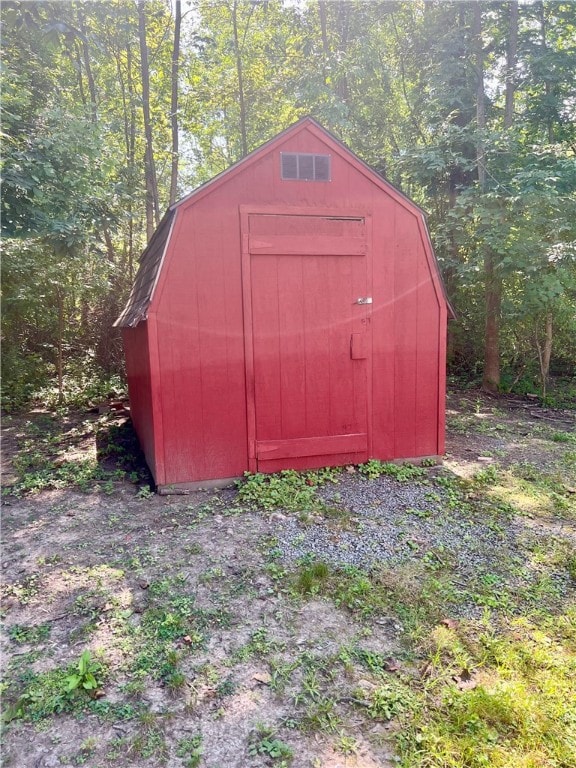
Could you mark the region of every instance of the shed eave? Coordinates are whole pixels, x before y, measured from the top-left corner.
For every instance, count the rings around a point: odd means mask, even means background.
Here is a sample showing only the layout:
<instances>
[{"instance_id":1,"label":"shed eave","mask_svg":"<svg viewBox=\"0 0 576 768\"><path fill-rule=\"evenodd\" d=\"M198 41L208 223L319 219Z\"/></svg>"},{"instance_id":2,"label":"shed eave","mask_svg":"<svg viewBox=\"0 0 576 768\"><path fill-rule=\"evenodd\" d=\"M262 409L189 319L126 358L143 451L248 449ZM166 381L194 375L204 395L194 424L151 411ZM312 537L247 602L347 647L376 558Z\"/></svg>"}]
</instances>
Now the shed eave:
<instances>
[{"instance_id":1,"label":"shed eave","mask_svg":"<svg viewBox=\"0 0 576 768\"><path fill-rule=\"evenodd\" d=\"M176 213L168 208L142 255L136 277L129 298L123 311L113 325L113 327L135 327L148 317L148 310L153 301L172 235ZM161 250L159 256L151 265L149 279L142 284L138 284L139 278L147 268L147 263L151 257L154 247L165 232L165 241L160 243Z\"/></svg>"}]
</instances>

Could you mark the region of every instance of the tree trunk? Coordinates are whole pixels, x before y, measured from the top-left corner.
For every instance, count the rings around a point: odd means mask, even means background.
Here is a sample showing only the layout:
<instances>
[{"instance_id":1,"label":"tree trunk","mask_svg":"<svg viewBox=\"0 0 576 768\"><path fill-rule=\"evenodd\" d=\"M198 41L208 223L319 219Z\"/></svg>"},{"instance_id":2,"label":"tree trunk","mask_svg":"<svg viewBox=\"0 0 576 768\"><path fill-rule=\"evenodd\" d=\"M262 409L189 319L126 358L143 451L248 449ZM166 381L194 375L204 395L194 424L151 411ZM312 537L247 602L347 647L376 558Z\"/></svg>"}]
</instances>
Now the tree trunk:
<instances>
[{"instance_id":1,"label":"tree trunk","mask_svg":"<svg viewBox=\"0 0 576 768\"><path fill-rule=\"evenodd\" d=\"M175 0L175 16L174 41L172 59L171 86L171 121L172 143L171 173L169 203L171 205L177 200L177 190L179 155L178 116L178 82L180 47L181 9L181 0Z\"/></svg>"},{"instance_id":2,"label":"tree trunk","mask_svg":"<svg viewBox=\"0 0 576 768\"><path fill-rule=\"evenodd\" d=\"M64 401L63 379L64 367L63 355L64 329L65 325L64 318L64 298L62 290L57 290L58 321L57 352L57 370L58 392L58 404L62 405Z\"/></svg>"},{"instance_id":3,"label":"tree trunk","mask_svg":"<svg viewBox=\"0 0 576 768\"><path fill-rule=\"evenodd\" d=\"M350 8L349 4L344 2L334 4L337 9L339 28L339 39L340 37L339 53L342 54L347 51L348 45L350 18ZM349 100L349 92L348 79L345 71L341 69L336 83L335 90L338 97L346 104Z\"/></svg>"},{"instance_id":4,"label":"tree trunk","mask_svg":"<svg viewBox=\"0 0 576 768\"><path fill-rule=\"evenodd\" d=\"M129 43L126 48L127 64L127 84L130 108L130 115L127 147L128 165L128 175L131 184L134 180L135 176L135 151L136 129L136 119L135 100L132 73L133 60L132 59L132 48ZM127 208L128 220L128 272L130 284L132 284L134 277L134 215L131 195L130 194Z\"/></svg>"},{"instance_id":5,"label":"tree trunk","mask_svg":"<svg viewBox=\"0 0 576 768\"><path fill-rule=\"evenodd\" d=\"M498 258L489 247L484 256L485 296L485 332L483 389L490 392L497 392L500 385L500 327L502 292L502 279L498 271ZM506 58L507 71L506 78L504 128L512 127L514 120L515 74L517 58L518 22L518 1L512 0L509 9L509 25ZM475 8L475 31L477 50L478 85L477 94L477 122L479 131L483 131L486 125L482 43L481 36L481 6L478 2ZM486 177L485 150L483 138L481 134L478 140L478 176L481 193L485 191Z\"/></svg>"},{"instance_id":6,"label":"tree trunk","mask_svg":"<svg viewBox=\"0 0 576 768\"><path fill-rule=\"evenodd\" d=\"M484 61L484 57L482 37L482 7L479 0L476 1L474 9L474 29L475 51L475 61L477 81L476 102L476 119L478 132L476 153L478 178L480 190L481 194L485 193L486 179L484 133L486 127L485 106Z\"/></svg>"},{"instance_id":7,"label":"tree trunk","mask_svg":"<svg viewBox=\"0 0 576 768\"><path fill-rule=\"evenodd\" d=\"M91 122L96 124L97 120L97 95L95 82L92 71L85 24L84 17L80 6L78 12L78 18L80 30L82 36L81 41L84 67L85 67L90 97L91 113Z\"/></svg>"},{"instance_id":8,"label":"tree trunk","mask_svg":"<svg viewBox=\"0 0 576 768\"><path fill-rule=\"evenodd\" d=\"M238 84L238 90L240 113L241 153L242 151L242 158L248 154L247 129L247 121L244 90L242 59L239 40L237 12L237 0L234 0L232 11L233 37L235 56Z\"/></svg>"},{"instance_id":9,"label":"tree trunk","mask_svg":"<svg viewBox=\"0 0 576 768\"><path fill-rule=\"evenodd\" d=\"M496 273L496 259L493 252L489 251L485 254L484 261L485 285L485 309L486 313L485 332L484 365L482 388L489 392L497 392L500 385L500 326L502 283L500 276Z\"/></svg>"},{"instance_id":10,"label":"tree trunk","mask_svg":"<svg viewBox=\"0 0 576 768\"><path fill-rule=\"evenodd\" d=\"M318 8L322 43L323 53L324 53L322 69L323 69L323 76L324 84L327 85L328 83L327 67L330 57L330 48L328 40L327 27L327 23L326 0L318 0Z\"/></svg>"},{"instance_id":11,"label":"tree trunk","mask_svg":"<svg viewBox=\"0 0 576 768\"><path fill-rule=\"evenodd\" d=\"M485 295L485 323L483 389L490 392L497 392L500 384L500 323L502 284L497 269L497 258L489 246L485 246L484 261ZM484 55L482 37L482 3L476 2L474 8L474 29L475 61L477 80L476 107L476 117L478 133L476 154L479 189L481 196L486 190L486 165L484 132L486 128L484 70Z\"/></svg>"},{"instance_id":12,"label":"tree trunk","mask_svg":"<svg viewBox=\"0 0 576 768\"><path fill-rule=\"evenodd\" d=\"M546 398L550 364L553 341L553 319L552 312L548 311L545 318L545 326L544 341L541 345L537 328L535 335L536 346L538 351L541 385L541 393L542 399Z\"/></svg>"},{"instance_id":13,"label":"tree trunk","mask_svg":"<svg viewBox=\"0 0 576 768\"><path fill-rule=\"evenodd\" d=\"M325 57L328 58L330 54L330 49L328 41L327 28L326 0L318 0L319 19L320 21L321 35L323 50Z\"/></svg>"},{"instance_id":14,"label":"tree trunk","mask_svg":"<svg viewBox=\"0 0 576 768\"><path fill-rule=\"evenodd\" d=\"M78 76L78 86L80 98L82 103L86 108L87 102L85 93L84 88L82 72L81 57L79 47L76 40L74 46L74 50L76 58L76 68Z\"/></svg>"},{"instance_id":15,"label":"tree trunk","mask_svg":"<svg viewBox=\"0 0 576 768\"><path fill-rule=\"evenodd\" d=\"M504 129L512 127L514 119L514 101L516 85L515 81L517 61L518 27L519 13L518 0L512 0L509 4L509 29L506 54L506 75L505 98L505 106Z\"/></svg>"},{"instance_id":16,"label":"tree trunk","mask_svg":"<svg viewBox=\"0 0 576 768\"><path fill-rule=\"evenodd\" d=\"M538 12L540 25L541 43L542 54L545 58L547 50L547 37L546 12L544 2L540 1L538 5ZM546 123L547 127L547 139L550 144L554 143L554 128L552 116L548 110ZM546 100L547 105L550 105L551 87L550 79L546 78L544 80L544 84Z\"/></svg>"},{"instance_id":17,"label":"tree trunk","mask_svg":"<svg viewBox=\"0 0 576 768\"><path fill-rule=\"evenodd\" d=\"M153 147L150 107L150 97L148 51L146 40L145 5L145 0L138 0L139 39L141 62L142 99L145 139L146 143L145 154L146 216L147 241L150 240L159 222L159 206L157 184Z\"/></svg>"}]
</instances>

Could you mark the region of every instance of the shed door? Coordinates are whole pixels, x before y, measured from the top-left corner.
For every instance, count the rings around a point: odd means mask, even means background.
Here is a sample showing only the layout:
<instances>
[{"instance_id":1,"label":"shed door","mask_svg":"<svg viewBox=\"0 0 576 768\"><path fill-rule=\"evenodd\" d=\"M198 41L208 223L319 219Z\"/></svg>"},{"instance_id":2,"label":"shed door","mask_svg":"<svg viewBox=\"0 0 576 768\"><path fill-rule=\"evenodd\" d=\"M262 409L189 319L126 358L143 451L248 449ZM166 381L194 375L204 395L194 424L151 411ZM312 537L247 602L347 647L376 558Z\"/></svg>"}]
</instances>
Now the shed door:
<instances>
[{"instance_id":1,"label":"shed door","mask_svg":"<svg viewBox=\"0 0 576 768\"><path fill-rule=\"evenodd\" d=\"M306 469L320 466L363 462L368 458L368 369L370 353L370 289L368 281L366 229L364 219L320 216L254 215L249 217L249 232L245 239L245 267L249 265L249 275L244 274L245 294L250 304L253 384L248 387L253 424L250 448L251 470L276 471L285 468Z\"/></svg>"}]
</instances>

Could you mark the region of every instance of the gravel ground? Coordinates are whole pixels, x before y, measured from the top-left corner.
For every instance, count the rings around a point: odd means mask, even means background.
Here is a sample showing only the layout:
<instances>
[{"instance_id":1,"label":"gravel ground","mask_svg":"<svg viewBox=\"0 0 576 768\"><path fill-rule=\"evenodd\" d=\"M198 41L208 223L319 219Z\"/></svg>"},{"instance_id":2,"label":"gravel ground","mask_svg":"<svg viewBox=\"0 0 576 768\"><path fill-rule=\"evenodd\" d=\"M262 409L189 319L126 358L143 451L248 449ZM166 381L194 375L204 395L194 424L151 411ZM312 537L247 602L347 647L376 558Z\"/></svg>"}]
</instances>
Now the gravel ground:
<instances>
[{"instance_id":1,"label":"gravel ground","mask_svg":"<svg viewBox=\"0 0 576 768\"><path fill-rule=\"evenodd\" d=\"M426 483L402 483L386 476L369 481L357 475L343 475L338 484L320 487L319 494L327 505L336 505L350 514L343 527L341 520L316 519L308 524L289 516L279 520L277 530L278 547L284 563L292 563L311 558L322 561L334 567L353 566L366 570L376 567L392 567L415 561L450 566L462 580L474 579L484 574L497 572L511 584L526 584L537 577L537 570L527 567L525 550L542 535L521 519L507 520L503 515L496 521L466 509L466 504L449 507L447 492L432 480ZM561 568L553 577L562 592L570 588L569 575ZM559 537L576 545L576 534L573 528L557 531ZM499 551L498 562L494 561L494 551Z\"/></svg>"}]
</instances>

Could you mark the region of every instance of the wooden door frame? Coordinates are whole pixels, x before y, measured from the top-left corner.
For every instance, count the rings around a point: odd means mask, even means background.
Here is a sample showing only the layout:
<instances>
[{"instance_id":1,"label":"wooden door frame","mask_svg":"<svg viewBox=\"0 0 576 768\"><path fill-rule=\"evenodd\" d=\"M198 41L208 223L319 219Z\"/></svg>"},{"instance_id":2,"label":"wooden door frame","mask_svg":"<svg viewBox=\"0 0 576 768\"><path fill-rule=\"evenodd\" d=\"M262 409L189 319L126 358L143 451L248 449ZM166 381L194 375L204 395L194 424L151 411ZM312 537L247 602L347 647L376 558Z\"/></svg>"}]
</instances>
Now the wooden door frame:
<instances>
[{"instance_id":1,"label":"wooden door frame","mask_svg":"<svg viewBox=\"0 0 576 768\"><path fill-rule=\"evenodd\" d=\"M256 430L255 374L254 357L251 264L251 256L249 242L249 217L253 215L265 215L352 218L364 218L366 234L366 275L368 292L373 291L372 215L368 210L360 208L308 207L271 205L261 206L239 205L241 251L241 270L243 309L247 426L248 460L248 472L257 473ZM366 410L368 453L368 458L372 457L372 355L373 345L371 311L366 319L369 324L370 354L367 359L366 384Z\"/></svg>"}]
</instances>

